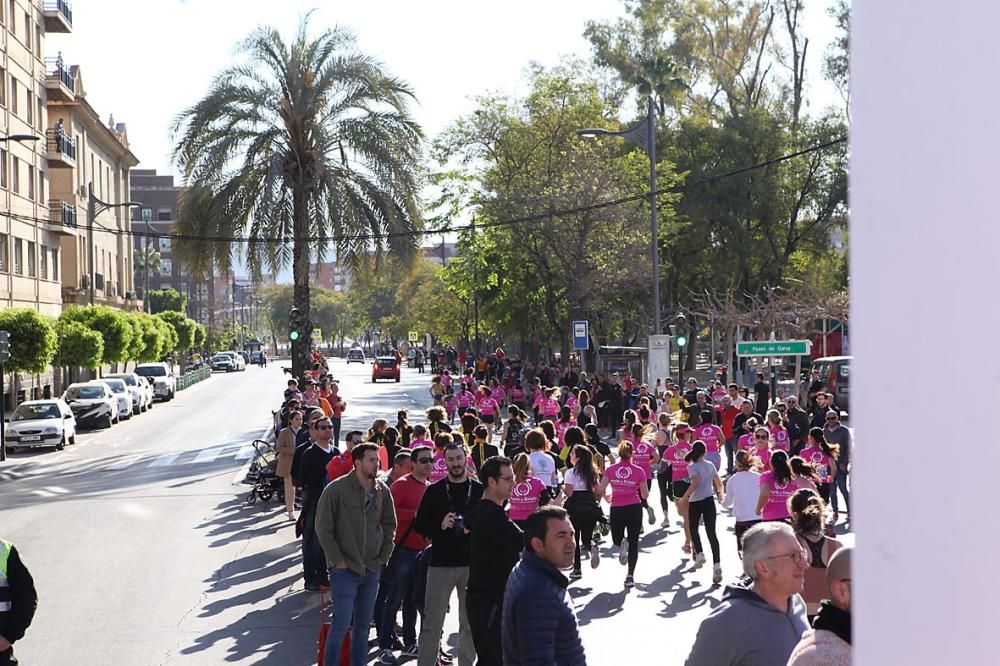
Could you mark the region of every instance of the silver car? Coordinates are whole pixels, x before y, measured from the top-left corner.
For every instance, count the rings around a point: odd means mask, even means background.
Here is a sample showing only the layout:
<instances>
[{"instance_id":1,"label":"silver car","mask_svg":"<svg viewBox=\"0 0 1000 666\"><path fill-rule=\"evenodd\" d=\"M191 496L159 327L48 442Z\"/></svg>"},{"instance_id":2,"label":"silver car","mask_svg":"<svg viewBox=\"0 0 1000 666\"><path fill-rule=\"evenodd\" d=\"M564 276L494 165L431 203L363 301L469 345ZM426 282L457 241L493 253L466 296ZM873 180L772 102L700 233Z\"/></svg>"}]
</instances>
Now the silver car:
<instances>
[{"instance_id":1,"label":"silver car","mask_svg":"<svg viewBox=\"0 0 1000 666\"><path fill-rule=\"evenodd\" d=\"M126 420L130 419L133 414L133 406L132 397L125 383L121 379L105 378L106 379L94 380L94 383L102 383L107 385L112 391L118 401L119 417Z\"/></svg>"},{"instance_id":2,"label":"silver car","mask_svg":"<svg viewBox=\"0 0 1000 666\"><path fill-rule=\"evenodd\" d=\"M153 404L153 389L151 384L144 378L133 372L123 373L110 374L105 377L108 379L119 379L124 382L132 398L133 413L137 414L148 410Z\"/></svg>"},{"instance_id":3,"label":"silver car","mask_svg":"<svg viewBox=\"0 0 1000 666\"><path fill-rule=\"evenodd\" d=\"M7 444L11 449L16 448L53 447L57 450L63 450L66 444L76 444L76 421L70 407L61 399L29 401L22 403L14 412L4 434Z\"/></svg>"}]
</instances>

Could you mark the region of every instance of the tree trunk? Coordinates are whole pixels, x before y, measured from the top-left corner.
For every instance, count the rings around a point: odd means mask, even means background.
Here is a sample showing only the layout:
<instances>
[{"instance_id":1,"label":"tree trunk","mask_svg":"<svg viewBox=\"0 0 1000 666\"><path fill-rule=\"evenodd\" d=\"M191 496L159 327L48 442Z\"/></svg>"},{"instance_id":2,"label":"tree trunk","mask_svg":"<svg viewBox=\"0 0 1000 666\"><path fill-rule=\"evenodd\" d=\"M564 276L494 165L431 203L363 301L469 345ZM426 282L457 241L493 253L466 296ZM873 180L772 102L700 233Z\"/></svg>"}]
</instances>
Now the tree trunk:
<instances>
[{"instance_id":1,"label":"tree trunk","mask_svg":"<svg viewBox=\"0 0 1000 666\"><path fill-rule=\"evenodd\" d=\"M303 332L299 339L291 343L291 354L293 377L300 378L312 367L311 356L311 333L313 328L310 316L310 294L309 279L308 214L304 193L296 190L293 194L293 209L295 236L293 243L293 304L298 310Z\"/></svg>"}]
</instances>

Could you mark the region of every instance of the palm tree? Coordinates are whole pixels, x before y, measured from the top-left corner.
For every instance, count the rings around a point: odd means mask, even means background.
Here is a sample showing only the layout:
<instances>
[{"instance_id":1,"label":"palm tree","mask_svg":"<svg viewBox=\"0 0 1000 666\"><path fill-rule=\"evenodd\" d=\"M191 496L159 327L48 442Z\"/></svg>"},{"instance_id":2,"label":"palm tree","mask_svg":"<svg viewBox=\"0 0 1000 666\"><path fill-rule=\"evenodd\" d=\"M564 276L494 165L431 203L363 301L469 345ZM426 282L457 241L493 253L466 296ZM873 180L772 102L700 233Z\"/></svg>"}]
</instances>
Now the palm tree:
<instances>
[{"instance_id":1,"label":"palm tree","mask_svg":"<svg viewBox=\"0 0 1000 666\"><path fill-rule=\"evenodd\" d=\"M314 39L309 38L307 13L290 45L273 28L260 28L238 47L243 60L219 73L203 99L181 113L174 122L174 157L190 189L211 195L184 197L179 219L200 238L177 239L180 254L199 252L212 255L217 269L226 274L232 270L233 236L246 238L246 248L238 248L252 276L259 277L263 266L275 273L291 264L294 284L294 303L304 324L304 335L293 343L293 370L298 377L309 365L310 337L309 260L321 261L332 246L340 259L356 270L371 256L381 259L385 253L409 260L416 245L414 231L421 227L417 198L419 158L423 135L407 109L414 94L404 82L388 74L381 64L357 50L353 35L339 28L328 29Z\"/></svg>"},{"instance_id":2,"label":"palm tree","mask_svg":"<svg viewBox=\"0 0 1000 666\"><path fill-rule=\"evenodd\" d=\"M161 266L161 255L154 245L148 243L148 238L144 242L144 246L133 254L134 272L143 272L146 268L148 263L149 270L155 273L159 273Z\"/></svg>"}]
</instances>

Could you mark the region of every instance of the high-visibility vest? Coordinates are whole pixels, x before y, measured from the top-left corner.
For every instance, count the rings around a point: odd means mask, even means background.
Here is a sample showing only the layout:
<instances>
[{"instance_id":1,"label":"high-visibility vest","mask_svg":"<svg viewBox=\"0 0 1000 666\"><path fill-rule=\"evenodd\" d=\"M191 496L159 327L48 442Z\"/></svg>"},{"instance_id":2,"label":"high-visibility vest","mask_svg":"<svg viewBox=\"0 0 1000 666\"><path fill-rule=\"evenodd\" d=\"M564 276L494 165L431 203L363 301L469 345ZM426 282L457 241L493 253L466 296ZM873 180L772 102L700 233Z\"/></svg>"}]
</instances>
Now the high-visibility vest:
<instances>
[{"instance_id":1,"label":"high-visibility vest","mask_svg":"<svg viewBox=\"0 0 1000 666\"><path fill-rule=\"evenodd\" d=\"M8 612L11 610L12 602L10 590L7 576L9 555L13 547L11 543L0 539L0 612Z\"/></svg>"}]
</instances>

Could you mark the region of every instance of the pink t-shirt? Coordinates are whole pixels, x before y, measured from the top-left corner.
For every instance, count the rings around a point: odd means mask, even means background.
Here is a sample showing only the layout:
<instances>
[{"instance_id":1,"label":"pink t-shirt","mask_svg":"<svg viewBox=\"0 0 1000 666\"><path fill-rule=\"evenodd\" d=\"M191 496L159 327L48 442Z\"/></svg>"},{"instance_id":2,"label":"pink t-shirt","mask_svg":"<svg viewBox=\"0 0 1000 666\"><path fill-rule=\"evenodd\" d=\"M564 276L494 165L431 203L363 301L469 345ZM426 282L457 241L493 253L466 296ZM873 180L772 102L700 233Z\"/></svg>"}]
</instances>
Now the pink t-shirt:
<instances>
[{"instance_id":1,"label":"pink t-shirt","mask_svg":"<svg viewBox=\"0 0 1000 666\"><path fill-rule=\"evenodd\" d=\"M557 440L560 450L564 445L564 436L566 431L571 427L576 426L576 420L571 418L568 422L564 422L561 420L556 421L554 425L556 430Z\"/></svg>"},{"instance_id":2,"label":"pink t-shirt","mask_svg":"<svg viewBox=\"0 0 1000 666\"><path fill-rule=\"evenodd\" d=\"M410 445L411 450L419 446L423 446L430 447L433 451L434 447L433 443L430 439L424 438L420 438L411 440Z\"/></svg>"},{"instance_id":3,"label":"pink t-shirt","mask_svg":"<svg viewBox=\"0 0 1000 666\"><path fill-rule=\"evenodd\" d=\"M579 406L579 399L571 394L568 397L566 401L566 406L570 408L571 410Z\"/></svg>"},{"instance_id":4,"label":"pink t-shirt","mask_svg":"<svg viewBox=\"0 0 1000 666\"><path fill-rule=\"evenodd\" d=\"M487 415L491 416L495 415L498 408L496 401L492 398L488 397L484 397L479 399L477 404L478 410L481 415Z\"/></svg>"},{"instance_id":5,"label":"pink t-shirt","mask_svg":"<svg viewBox=\"0 0 1000 666\"><path fill-rule=\"evenodd\" d=\"M771 439L773 444L773 448L788 451L790 447L790 442L787 430L782 426L771 426L769 429L771 435Z\"/></svg>"},{"instance_id":6,"label":"pink t-shirt","mask_svg":"<svg viewBox=\"0 0 1000 666\"><path fill-rule=\"evenodd\" d=\"M720 444L724 439L723 432L719 426L712 424L703 424L695 427L695 439L703 441L706 447L706 452L713 453L719 452L720 448Z\"/></svg>"},{"instance_id":7,"label":"pink t-shirt","mask_svg":"<svg viewBox=\"0 0 1000 666\"><path fill-rule=\"evenodd\" d=\"M448 475L448 469L444 454L441 450L433 454L432 468L429 477L429 482L434 483L444 478Z\"/></svg>"},{"instance_id":8,"label":"pink t-shirt","mask_svg":"<svg viewBox=\"0 0 1000 666\"><path fill-rule=\"evenodd\" d=\"M788 501L798 488L796 483L793 479L779 483L775 481L773 469L760 474L759 486L769 486L770 494L761 512L763 520L778 520L790 517L787 505Z\"/></svg>"},{"instance_id":9,"label":"pink t-shirt","mask_svg":"<svg viewBox=\"0 0 1000 666\"><path fill-rule=\"evenodd\" d=\"M753 455L760 459L762 465L762 469L768 470L770 466L770 461L772 454L772 450L769 448L765 448L761 449L753 449Z\"/></svg>"},{"instance_id":10,"label":"pink t-shirt","mask_svg":"<svg viewBox=\"0 0 1000 666\"><path fill-rule=\"evenodd\" d=\"M512 398L513 402L519 403L523 401L525 396L525 392L524 389L515 387L511 390Z\"/></svg>"},{"instance_id":11,"label":"pink t-shirt","mask_svg":"<svg viewBox=\"0 0 1000 666\"><path fill-rule=\"evenodd\" d=\"M646 479L645 473L640 467L628 462L620 462L607 468L605 475L612 489L611 507L629 506L641 503L639 485L645 483Z\"/></svg>"},{"instance_id":12,"label":"pink t-shirt","mask_svg":"<svg viewBox=\"0 0 1000 666\"><path fill-rule=\"evenodd\" d=\"M534 390L532 403L534 407L538 407L540 410L543 403L546 398L541 388Z\"/></svg>"},{"instance_id":13,"label":"pink t-shirt","mask_svg":"<svg viewBox=\"0 0 1000 666\"><path fill-rule=\"evenodd\" d=\"M748 450L753 449L755 445L754 433L750 432L752 433L747 433L739 437L738 442L738 449Z\"/></svg>"},{"instance_id":14,"label":"pink t-shirt","mask_svg":"<svg viewBox=\"0 0 1000 666\"><path fill-rule=\"evenodd\" d=\"M446 389L451 386L452 380L451 376L449 374L445 374L441 376L441 383Z\"/></svg>"},{"instance_id":15,"label":"pink t-shirt","mask_svg":"<svg viewBox=\"0 0 1000 666\"><path fill-rule=\"evenodd\" d=\"M558 416L560 409L560 405L557 400L550 398L545 398L541 404L541 409L544 416L548 418Z\"/></svg>"},{"instance_id":16,"label":"pink t-shirt","mask_svg":"<svg viewBox=\"0 0 1000 666\"><path fill-rule=\"evenodd\" d=\"M465 390L461 390L457 395L458 406L461 408L467 408L472 405L475 400L475 396L470 392Z\"/></svg>"},{"instance_id":17,"label":"pink t-shirt","mask_svg":"<svg viewBox=\"0 0 1000 666\"><path fill-rule=\"evenodd\" d=\"M495 402L496 401L498 405L503 404L506 400L506 392L504 388L499 385L491 390L491 396Z\"/></svg>"},{"instance_id":18,"label":"pink t-shirt","mask_svg":"<svg viewBox=\"0 0 1000 666\"><path fill-rule=\"evenodd\" d=\"M533 476L529 476L523 482L515 484L511 490L509 515L510 519L515 521L526 520L533 511L538 508L540 495L546 488L545 483Z\"/></svg>"},{"instance_id":19,"label":"pink t-shirt","mask_svg":"<svg viewBox=\"0 0 1000 666\"><path fill-rule=\"evenodd\" d=\"M823 483L829 483L831 479L830 471L833 463L832 459L825 453L821 447L810 446L802 450L800 456L807 462L815 465L818 475Z\"/></svg>"},{"instance_id":20,"label":"pink t-shirt","mask_svg":"<svg viewBox=\"0 0 1000 666\"><path fill-rule=\"evenodd\" d=\"M729 393L723 389L718 389L713 391L711 395L713 402L717 403L721 403L721 400Z\"/></svg>"},{"instance_id":21,"label":"pink t-shirt","mask_svg":"<svg viewBox=\"0 0 1000 666\"><path fill-rule=\"evenodd\" d=\"M664 455L671 465L672 471L672 480L675 481L681 480L687 477L688 464L685 459L686 455L691 451L691 445L686 442L678 442L666 448Z\"/></svg>"},{"instance_id":22,"label":"pink t-shirt","mask_svg":"<svg viewBox=\"0 0 1000 666\"><path fill-rule=\"evenodd\" d=\"M652 471L652 458L655 451L655 444L644 439L640 439L637 443L634 443L633 447L632 464L641 468L644 472L646 481L653 478Z\"/></svg>"}]
</instances>

